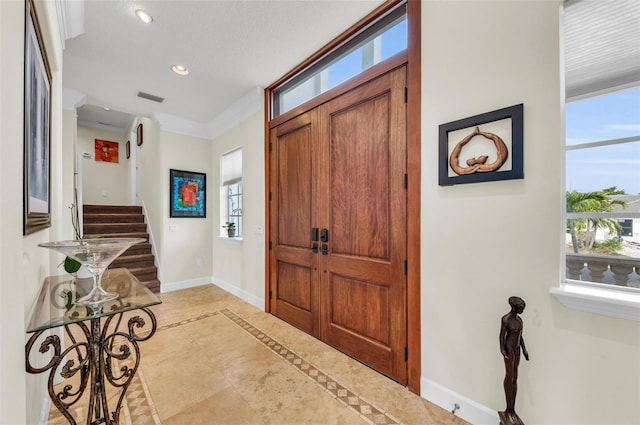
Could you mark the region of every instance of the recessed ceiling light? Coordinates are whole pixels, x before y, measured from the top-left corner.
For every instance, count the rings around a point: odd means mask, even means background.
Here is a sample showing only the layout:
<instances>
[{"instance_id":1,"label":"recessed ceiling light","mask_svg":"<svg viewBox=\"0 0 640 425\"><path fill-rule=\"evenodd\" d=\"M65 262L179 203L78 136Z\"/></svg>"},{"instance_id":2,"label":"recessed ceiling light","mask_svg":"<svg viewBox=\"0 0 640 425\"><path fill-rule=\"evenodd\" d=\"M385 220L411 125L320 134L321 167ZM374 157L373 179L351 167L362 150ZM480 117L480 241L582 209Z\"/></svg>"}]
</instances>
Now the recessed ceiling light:
<instances>
[{"instance_id":1,"label":"recessed ceiling light","mask_svg":"<svg viewBox=\"0 0 640 425\"><path fill-rule=\"evenodd\" d=\"M175 73L179 75L185 76L189 74L189 71L185 66L181 65L173 65L171 68L171 70Z\"/></svg>"},{"instance_id":2,"label":"recessed ceiling light","mask_svg":"<svg viewBox=\"0 0 640 425\"><path fill-rule=\"evenodd\" d=\"M137 15L139 19L146 23L152 23L153 21L153 17L145 11L141 9L137 9L136 11L135 9L135 14Z\"/></svg>"},{"instance_id":3,"label":"recessed ceiling light","mask_svg":"<svg viewBox=\"0 0 640 425\"><path fill-rule=\"evenodd\" d=\"M107 107L102 108L106 111L111 111L111 108Z\"/></svg>"}]
</instances>

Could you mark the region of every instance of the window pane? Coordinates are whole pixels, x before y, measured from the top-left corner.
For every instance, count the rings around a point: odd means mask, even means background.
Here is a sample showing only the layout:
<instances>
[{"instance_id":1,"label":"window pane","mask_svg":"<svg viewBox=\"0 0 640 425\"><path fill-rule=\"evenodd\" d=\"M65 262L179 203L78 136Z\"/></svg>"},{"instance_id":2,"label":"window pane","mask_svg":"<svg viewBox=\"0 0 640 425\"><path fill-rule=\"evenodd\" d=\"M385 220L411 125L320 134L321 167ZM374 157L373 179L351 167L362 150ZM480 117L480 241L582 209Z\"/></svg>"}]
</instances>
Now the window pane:
<instances>
[{"instance_id":1,"label":"window pane","mask_svg":"<svg viewBox=\"0 0 640 425\"><path fill-rule=\"evenodd\" d=\"M640 135L640 87L630 89L566 104L566 142L567 146L590 142L622 138Z\"/></svg>"},{"instance_id":2,"label":"window pane","mask_svg":"<svg viewBox=\"0 0 640 425\"><path fill-rule=\"evenodd\" d=\"M566 201L567 209L566 232L566 278L600 284L640 288L640 201L640 140L621 143L614 140L640 136L640 87L608 94L566 104ZM600 142L595 145L580 147L581 144Z\"/></svg>"},{"instance_id":3,"label":"window pane","mask_svg":"<svg viewBox=\"0 0 640 425\"><path fill-rule=\"evenodd\" d=\"M280 101L280 107L283 112L290 110L320 94L319 76L314 77L304 81L297 86L281 93L279 97Z\"/></svg>"},{"instance_id":4,"label":"window pane","mask_svg":"<svg viewBox=\"0 0 640 425\"><path fill-rule=\"evenodd\" d=\"M273 93L273 115L276 117L317 96L359 74L370 67L379 63L406 49L407 45L407 28L406 5L403 4L373 24L363 32L328 54L317 62L301 72L278 88Z\"/></svg>"},{"instance_id":5,"label":"window pane","mask_svg":"<svg viewBox=\"0 0 640 425\"><path fill-rule=\"evenodd\" d=\"M574 150L567 150L566 155L566 189L581 192L593 192L614 186L628 194L635 194L640 193L640 142L634 142Z\"/></svg>"},{"instance_id":6,"label":"window pane","mask_svg":"<svg viewBox=\"0 0 640 425\"><path fill-rule=\"evenodd\" d=\"M332 64L328 67L329 83L329 89L334 87L343 82L357 75L362 72L363 68L362 64L363 60L362 55L362 48L358 49L359 50L354 51Z\"/></svg>"},{"instance_id":7,"label":"window pane","mask_svg":"<svg viewBox=\"0 0 640 425\"><path fill-rule=\"evenodd\" d=\"M382 55L381 60L385 60L398 53L406 49L407 49L407 41L408 37L407 28L407 21L406 16L394 26L390 28L384 33L382 35Z\"/></svg>"},{"instance_id":8,"label":"window pane","mask_svg":"<svg viewBox=\"0 0 640 425\"><path fill-rule=\"evenodd\" d=\"M236 231L234 236L239 238L242 234L242 183L240 182L225 187L226 193L226 217L224 225L228 223L234 223Z\"/></svg>"}]
</instances>

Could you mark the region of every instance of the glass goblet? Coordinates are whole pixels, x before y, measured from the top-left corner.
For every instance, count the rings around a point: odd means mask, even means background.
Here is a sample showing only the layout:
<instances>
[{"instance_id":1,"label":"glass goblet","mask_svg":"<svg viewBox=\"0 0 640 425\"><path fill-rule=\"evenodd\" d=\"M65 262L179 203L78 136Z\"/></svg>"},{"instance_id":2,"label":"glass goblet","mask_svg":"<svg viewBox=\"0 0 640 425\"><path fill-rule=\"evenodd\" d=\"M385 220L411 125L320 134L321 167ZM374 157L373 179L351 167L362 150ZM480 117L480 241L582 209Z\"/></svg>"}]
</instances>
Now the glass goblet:
<instances>
[{"instance_id":1,"label":"glass goblet","mask_svg":"<svg viewBox=\"0 0 640 425\"><path fill-rule=\"evenodd\" d=\"M145 241L143 238L98 238L94 239L83 239L51 242L38 244L38 246L55 250L63 254L76 260L86 267L93 276L93 286L90 292L86 295L76 300L74 304L78 305L89 306L95 311L99 311L104 303L118 298L119 294L105 291L101 285L102 274L113 261L126 250L133 245Z\"/></svg>"}]
</instances>

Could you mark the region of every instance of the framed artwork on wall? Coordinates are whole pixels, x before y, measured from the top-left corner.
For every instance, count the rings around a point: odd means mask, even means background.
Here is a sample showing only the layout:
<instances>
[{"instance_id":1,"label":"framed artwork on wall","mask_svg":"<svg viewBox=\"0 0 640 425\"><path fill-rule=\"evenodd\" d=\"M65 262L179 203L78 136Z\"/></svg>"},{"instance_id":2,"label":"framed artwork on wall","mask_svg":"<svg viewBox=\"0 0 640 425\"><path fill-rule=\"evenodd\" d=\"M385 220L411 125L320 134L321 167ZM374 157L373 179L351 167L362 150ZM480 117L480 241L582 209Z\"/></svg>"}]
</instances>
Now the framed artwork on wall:
<instances>
[{"instance_id":1,"label":"framed artwork on wall","mask_svg":"<svg viewBox=\"0 0 640 425\"><path fill-rule=\"evenodd\" d=\"M170 169L170 218L180 217L201 218L206 218L206 174L202 173L180 170Z\"/></svg>"},{"instance_id":2,"label":"framed artwork on wall","mask_svg":"<svg viewBox=\"0 0 640 425\"><path fill-rule=\"evenodd\" d=\"M95 139L94 145L95 157L95 161L99 161L115 163L119 163L119 146L118 142Z\"/></svg>"},{"instance_id":3,"label":"framed artwork on wall","mask_svg":"<svg viewBox=\"0 0 640 425\"><path fill-rule=\"evenodd\" d=\"M26 7L24 61L24 121L23 208L23 234L29 234L47 228L51 226L50 202L50 133L51 111L51 73L35 9L32 0L27 0Z\"/></svg>"},{"instance_id":4,"label":"framed artwork on wall","mask_svg":"<svg viewBox=\"0 0 640 425\"><path fill-rule=\"evenodd\" d=\"M467 183L517 179L523 179L523 104L519 104L486 113L439 125L439 185L444 186Z\"/></svg>"},{"instance_id":5,"label":"framed artwork on wall","mask_svg":"<svg viewBox=\"0 0 640 425\"><path fill-rule=\"evenodd\" d=\"M141 146L143 143L143 127L142 123L139 123L137 127L136 136L137 142L137 146Z\"/></svg>"}]
</instances>

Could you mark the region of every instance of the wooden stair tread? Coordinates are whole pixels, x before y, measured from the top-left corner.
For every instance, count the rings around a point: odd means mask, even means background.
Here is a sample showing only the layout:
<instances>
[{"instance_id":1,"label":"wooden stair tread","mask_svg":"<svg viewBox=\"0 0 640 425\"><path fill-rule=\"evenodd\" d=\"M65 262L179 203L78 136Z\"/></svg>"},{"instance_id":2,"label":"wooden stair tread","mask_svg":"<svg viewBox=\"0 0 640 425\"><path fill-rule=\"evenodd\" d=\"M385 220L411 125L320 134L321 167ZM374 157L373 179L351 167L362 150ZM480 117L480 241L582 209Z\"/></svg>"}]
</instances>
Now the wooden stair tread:
<instances>
[{"instance_id":1,"label":"wooden stair tread","mask_svg":"<svg viewBox=\"0 0 640 425\"><path fill-rule=\"evenodd\" d=\"M153 280L141 282L143 285L153 292L158 293L160 290L160 281L156 279L154 280Z\"/></svg>"},{"instance_id":2,"label":"wooden stair tread","mask_svg":"<svg viewBox=\"0 0 640 425\"><path fill-rule=\"evenodd\" d=\"M114 212L123 213L142 214L142 206L122 205L103 205L87 204L83 204L83 213L105 213Z\"/></svg>"},{"instance_id":3,"label":"wooden stair tread","mask_svg":"<svg viewBox=\"0 0 640 425\"><path fill-rule=\"evenodd\" d=\"M143 233L147 234L146 229L146 224L142 223L134 225L126 223L110 223L106 224L88 224L84 226L84 234L99 234L132 233Z\"/></svg>"},{"instance_id":4,"label":"wooden stair tread","mask_svg":"<svg viewBox=\"0 0 640 425\"><path fill-rule=\"evenodd\" d=\"M159 292L161 283L157 278L158 269L155 264L155 257L153 253L142 208L138 206L122 205L99 205L89 204L83 206L83 237L114 238L141 238L146 241L132 246L110 264L109 268L117 268L122 267L127 269L140 280L142 284L153 292Z\"/></svg>"},{"instance_id":5,"label":"wooden stair tread","mask_svg":"<svg viewBox=\"0 0 640 425\"><path fill-rule=\"evenodd\" d=\"M122 254L113 262L125 259L128 261L134 261L134 260L150 258L152 259L154 258L153 254L142 254L126 255Z\"/></svg>"},{"instance_id":6,"label":"wooden stair tread","mask_svg":"<svg viewBox=\"0 0 640 425\"><path fill-rule=\"evenodd\" d=\"M142 274L153 273L157 272L157 267L154 265L146 265L148 266L136 267L127 267L128 270L135 275L138 274Z\"/></svg>"},{"instance_id":7,"label":"wooden stair tread","mask_svg":"<svg viewBox=\"0 0 640 425\"><path fill-rule=\"evenodd\" d=\"M103 222L99 223L84 223L84 229L91 228L99 228L103 227L109 229L116 229L124 227L129 227L138 229L139 228L146 229L146 223L142 222L138 223L124 222L108 222L106 223Z\"/></svg>"},{"instance_id":8,"label":"wooden stair tread","mask_svg":"<svg viewBox=\"0 0 640 425\"><path fill-rule=\"evenodd\" d=\"M100 216L96 215L83 215L83 221L84 225L112 224L144 224L144 220L141 216L139 217L131 217L128 215L119 215L101 214Z\"/></svg>"},{"instance_id":9,"label":"wooden stair tread","mask_svg":"<svg viewBox=\"0 0 640 425\"><path fill-rule=\"evenodd\" d=\"M139 238L148 239L148 234L140 232L134 232L128 233L104 233L88 234L84 234L84 237L109 238Z\"/></svg>"}]
</instances>

